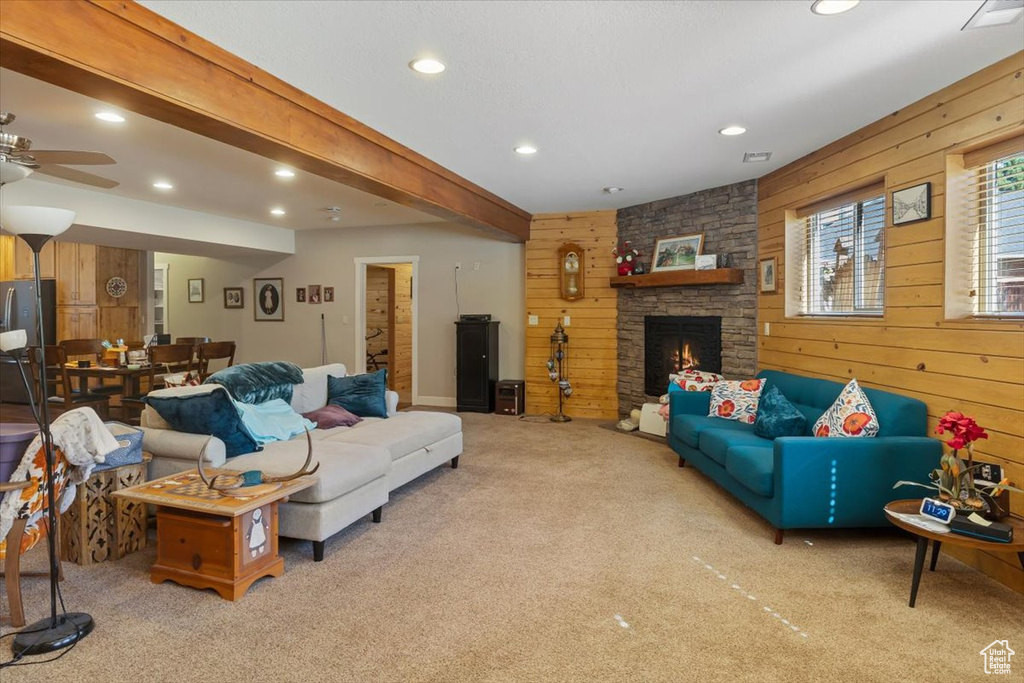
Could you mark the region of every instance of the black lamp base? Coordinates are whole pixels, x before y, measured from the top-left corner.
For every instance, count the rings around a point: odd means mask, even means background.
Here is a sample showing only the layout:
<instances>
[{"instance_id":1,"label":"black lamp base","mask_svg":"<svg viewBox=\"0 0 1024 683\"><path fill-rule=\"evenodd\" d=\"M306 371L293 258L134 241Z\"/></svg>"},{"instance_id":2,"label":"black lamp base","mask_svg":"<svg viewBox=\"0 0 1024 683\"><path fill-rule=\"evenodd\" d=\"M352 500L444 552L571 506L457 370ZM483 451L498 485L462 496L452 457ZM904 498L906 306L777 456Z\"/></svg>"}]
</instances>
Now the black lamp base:
<instances>
[{"instance_id":1,"label":"black lamp base","mask_svg":"<svg viewBox=\"0 0 1024 683\"><path fill-rule=\"evenodd\" d=\"M51 618L43 619L27 626L15 636L12 646L14 657L43 654L65 648L84 638L94 629L95 623L90 615L78 611L57 616L56 626L51 626Z\"/></svg>"}]
</instances>

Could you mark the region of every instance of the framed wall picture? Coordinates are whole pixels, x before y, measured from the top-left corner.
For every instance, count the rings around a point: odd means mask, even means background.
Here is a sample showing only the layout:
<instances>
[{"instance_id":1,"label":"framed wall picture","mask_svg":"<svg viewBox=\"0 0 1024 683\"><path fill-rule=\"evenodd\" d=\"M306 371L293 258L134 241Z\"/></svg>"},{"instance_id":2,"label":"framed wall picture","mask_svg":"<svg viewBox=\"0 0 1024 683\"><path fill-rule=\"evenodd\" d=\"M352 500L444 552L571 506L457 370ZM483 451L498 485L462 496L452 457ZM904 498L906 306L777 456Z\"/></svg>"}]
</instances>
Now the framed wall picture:
<instances>
[{"instance_id":1,"label":"framed wall picture","mask_svg":"<svg viewBox=\"0 0 1024 683\"><path fill-rule=\"evenodd\" d=\"M770 257L759 261L760 286L759 291L762 293L774 293L778 291L777 274L777 257Z\"/></svg>"},{"instance_id":2,"label":"framed wall picture","mask_svg":"<svg viewBox=\"0 0 1024 683\"><path fill-rule=\"evenodd\" d=\"M224 309L240 309L244 307L244 289L241 287L226 287L224 290Z\"/></svg>"},{"instance_id":3,"label":"framed wall picture","mask_svg":"<svg viewBox=\"0 0 1024 683\"><path fill-rule=\"evenodd\" d=\"M306 287L300 287L296 289L296 302L302 303L306 302Z\"/></svg>"},{"instance_id":4,"label":"framed wall picture","mask_svg":"<svg viewBox=\"0 0 1024 683\"><path fill-rule=\"evenodd\" d=\"M283 278L253 278L254 300L254 321L284 321Z\"/></svg>"},{"instance_id":5,"label":"framed wall picture","mask_svg":"<svg viewBox=\"0 0 1024 683\"><path fill-rule=\"evenodd\" d=\"M560 297L564 300L573 301L584 298L585 252L579 245L572 243L566 243L558 250L559 286Z\"/></svg>"},{"instance_id":6,"label":"framed wall picture","mask_svg":"<svg viewBox=\"0 0 1024 683\"><path fill-rule=\"evenodd\" d=\"M702 253L704 233L697 233L688 235L660 238L656 240L654 255L652 261L651 272L657 272L690 269L696 269L696 257Z\"/></svg>"},{"instance_id":7,"label":"framed wall picture","mask_svg":"<svg viewBox=\"0 0 1024 683\"><path fill-rule=\"evenodd\" d=\"M323 302L328 303L334 302L335 298L335 292L333 286L325 286L323 289Z\"/></svg>"},{"instance_id":8,"label":"framed wall picture","mask_svg":"<svg viewBox=\"0 0 1024 683\"><path fill-rule=\"evenodd\" d=\"M307 288L307 301L311 304L320 304L322 300L321 285L309 285Z\"/></svg>"},{"instance_id":9,"label":"framed wall picture","mask_svg":"<svg viewBox=\"0 0 1024 683\"><path fill-rule=\"evenodd\" d=\"M187 283L188 289L188 303L203 303L205 290L203 278L198 278L196 279L188 279Z\"/></svg>"},{"instance_id":10,"label":"framed wall picture","mask_svg":"<svg viewBox=\"0 0 1024 683\"><path fill-rule=\"evenodd\" d=\"M926 182L915 186L892 192L892 225L897 226L927 220L931 217L931 182Z\"/></svg>"}]
</instances>

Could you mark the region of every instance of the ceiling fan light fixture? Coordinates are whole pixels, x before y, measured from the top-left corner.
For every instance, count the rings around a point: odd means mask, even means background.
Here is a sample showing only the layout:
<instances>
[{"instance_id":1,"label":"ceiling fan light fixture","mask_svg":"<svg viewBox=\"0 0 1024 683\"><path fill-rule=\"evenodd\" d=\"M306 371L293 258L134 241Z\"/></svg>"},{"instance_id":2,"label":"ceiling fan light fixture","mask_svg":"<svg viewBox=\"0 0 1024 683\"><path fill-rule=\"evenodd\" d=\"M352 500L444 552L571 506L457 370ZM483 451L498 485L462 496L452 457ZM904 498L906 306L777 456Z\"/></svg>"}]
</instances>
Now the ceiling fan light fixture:
<instances>
[{"instance_id":1,"label":"ceiling fan light fixture","mask_svg":"<svg viewBox=\"0 0 1024 683\"><path fill-rule=\"evenodd\" d=\"M122 116L113 112L100 112L95 114L95 118L105 122L114 123L123 123L126 119Z\"/></svg>"},{"instance_id":2,"label":"ceiling fan light fixture","mask_svg":"<svg viewBox=\"0 0 1024 683\"><path fill-rule=\"evenodd\" d=\"M0 185L4 185L22 180L30 175L34 169L20 164L4 160L0 162Z\"/></svg>"}]
</instances>

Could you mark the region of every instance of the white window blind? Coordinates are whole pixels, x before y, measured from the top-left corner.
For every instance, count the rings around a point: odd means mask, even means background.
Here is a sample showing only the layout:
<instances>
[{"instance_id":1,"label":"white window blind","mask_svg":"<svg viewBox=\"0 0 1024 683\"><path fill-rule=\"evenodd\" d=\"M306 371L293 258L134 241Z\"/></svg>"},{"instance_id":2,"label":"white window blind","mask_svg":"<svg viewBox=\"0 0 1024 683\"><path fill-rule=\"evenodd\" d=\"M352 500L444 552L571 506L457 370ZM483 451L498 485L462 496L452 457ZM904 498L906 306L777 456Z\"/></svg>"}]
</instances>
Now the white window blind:
<instances>
[{"instance_id":1,"label":"white window blind","mask_svg":"<svg viewBox=\"0 0 1024 683\"><path fill-rule=\"evenodd\" d=\"M884 242L886 215L885 189L881 183L799 210L795 224L791 225L787 235L787 296L793 302L797 315L848 315L881 316L884 308Z\"/></svg>"},{"instance_id":2,"label":"white window blind","mask_svg":"<svg viewBox=\"0 0 1024 683\"><path fill-rule=\"evenodd\" d=\"M969 295L974 316L1024 316L1024 137L1018 137L987 149L964 155L964 164L968 171L964 205L962 215L966 217L959 237L962 257L968 261L967 266L958 270L959 276L968 280L959 287Z\"/></svg>"}]
</instances>

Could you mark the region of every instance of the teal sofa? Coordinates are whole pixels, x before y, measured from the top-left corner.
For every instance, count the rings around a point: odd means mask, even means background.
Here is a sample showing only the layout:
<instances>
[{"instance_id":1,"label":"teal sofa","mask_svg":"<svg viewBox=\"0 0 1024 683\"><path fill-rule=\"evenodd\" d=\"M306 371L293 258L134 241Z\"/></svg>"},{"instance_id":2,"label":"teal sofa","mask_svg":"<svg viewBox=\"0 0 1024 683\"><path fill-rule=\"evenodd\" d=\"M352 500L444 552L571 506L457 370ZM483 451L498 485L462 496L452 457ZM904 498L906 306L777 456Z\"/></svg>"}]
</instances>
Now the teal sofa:
<instances>
[{"instance_id":1,"label":"teal sofa","mask_svg":"<svg viewBox=\"0 0 1024 683\"><path fill-rule=\"evenodd\" d=\"M863 388L877 414L880 430L875 438L828 438L811 436L814 423L837 398L844 384L765 369L757 377L767 379L762 395L773 385L807 417L806 435L766 440L753 434L753 425L709 416L710 392L688 392L670 388L670 418L667 441L679 457L680 468L688 462L767 520L775 529L775 543L782 543L783 530L805 528L860 527L887 526L882 507L892 500L911 496L905 491L892 489L898 480L927 481L928 474L940 463L942 442L926 436L926 405L918 400L870 388Z\"/></svg>"}]
</instances>

